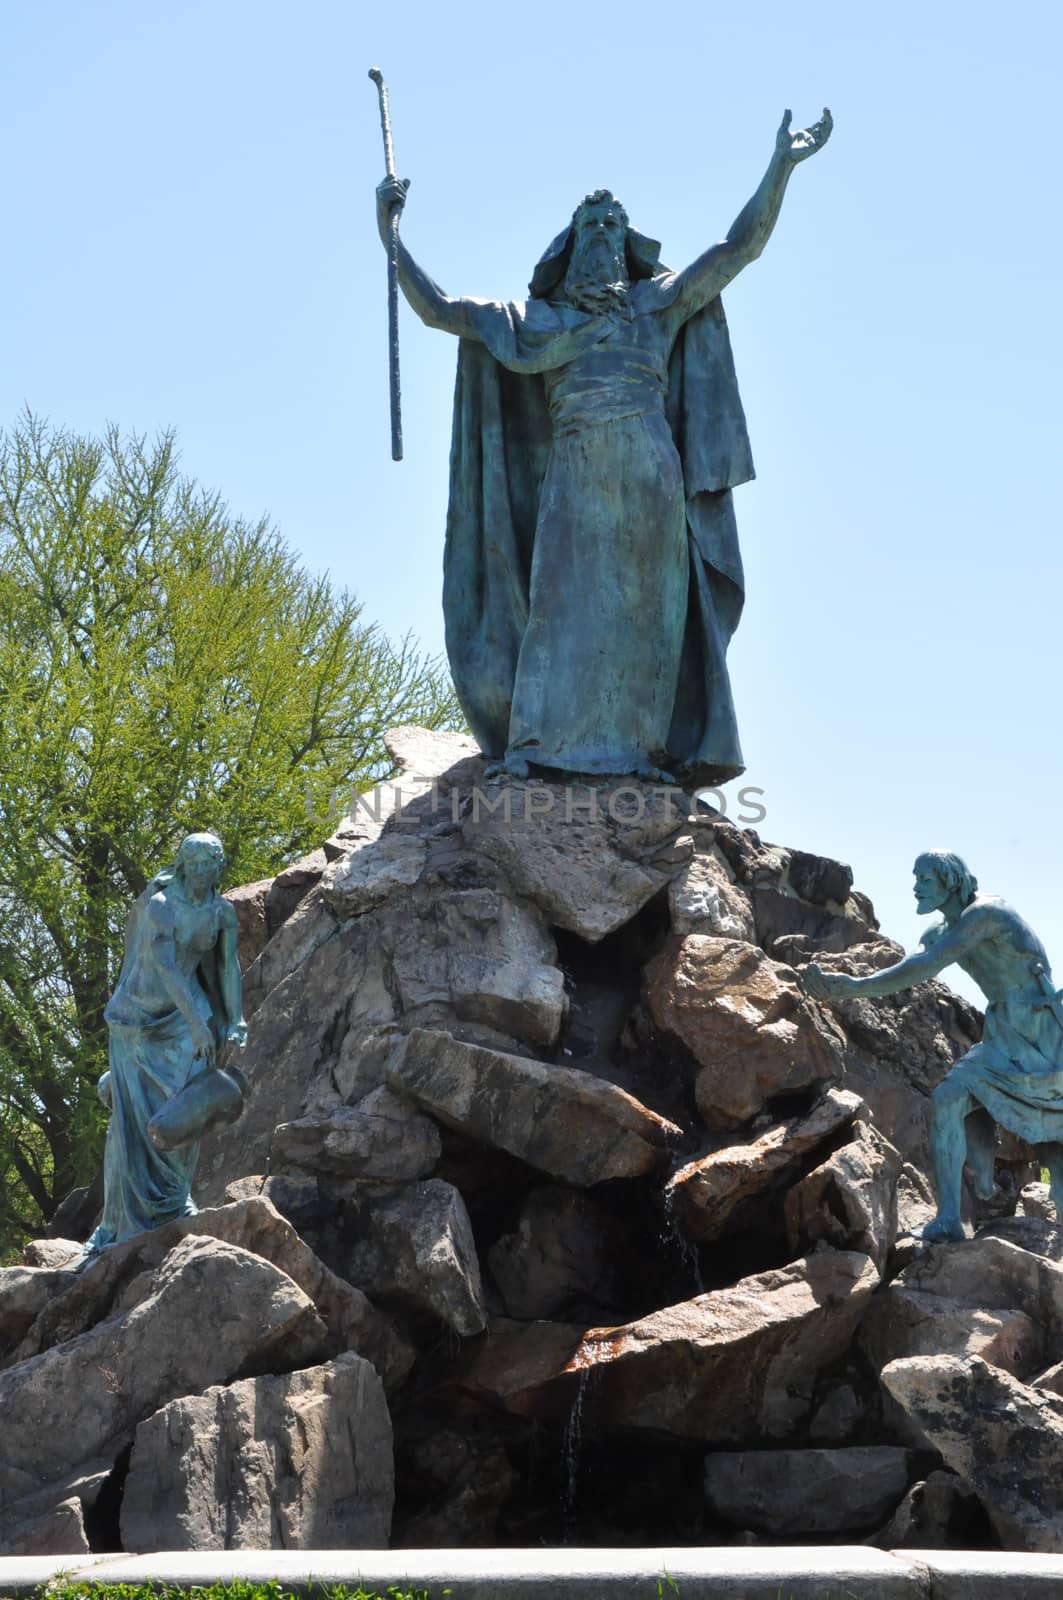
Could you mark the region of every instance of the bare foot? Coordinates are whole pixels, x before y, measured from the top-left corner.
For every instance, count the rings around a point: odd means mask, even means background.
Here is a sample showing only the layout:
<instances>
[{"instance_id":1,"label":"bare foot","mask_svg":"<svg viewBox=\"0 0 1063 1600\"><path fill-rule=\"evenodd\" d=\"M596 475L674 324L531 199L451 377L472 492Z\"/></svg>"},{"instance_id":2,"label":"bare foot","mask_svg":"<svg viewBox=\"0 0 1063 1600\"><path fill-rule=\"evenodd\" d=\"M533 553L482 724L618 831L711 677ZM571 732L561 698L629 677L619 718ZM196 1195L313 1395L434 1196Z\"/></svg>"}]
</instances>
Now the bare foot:
<instances>
[{"instance_id":1,"label":"bare foot","mask_svg":"<svg viewBox=\"0 0 1063 1600\"><path fill-rule=\"evenodd\" d=\"M963 1242L966 1237L962 1223L959 1219L946 1218L939 1215L929 1221L920 1228L913 1230L913 1236L927 1243L944 1242Z\"/></svg>"}]
</instances>

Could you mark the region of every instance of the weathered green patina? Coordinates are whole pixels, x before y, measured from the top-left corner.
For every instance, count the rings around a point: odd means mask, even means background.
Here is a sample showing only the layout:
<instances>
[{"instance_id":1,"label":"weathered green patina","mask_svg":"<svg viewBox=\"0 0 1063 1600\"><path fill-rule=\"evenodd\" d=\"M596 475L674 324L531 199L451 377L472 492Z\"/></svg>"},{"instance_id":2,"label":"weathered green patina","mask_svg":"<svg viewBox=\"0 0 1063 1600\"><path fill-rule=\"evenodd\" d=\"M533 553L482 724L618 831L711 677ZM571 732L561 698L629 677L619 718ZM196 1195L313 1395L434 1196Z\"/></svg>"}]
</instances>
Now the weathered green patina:
<instances>
[{"instance_id":1,"label":"weathered green patina","mask_svg":"<svg viewBox=\"0 0 1063 1600\"><path fill-rule=\"evenodd\" d=\"M126 924L124 961L116 989L104 1013L109 1029L109 1070L100 1081L100 1094L111 1111L105 1150L105 1196L102 1220L85 1247L82 1265L108 1246L196 1210L190 1191L202 1133L215 1123L233 1120L243 1107L244 1079L237 1069L217 1066L218 1052L225 1042L241 1048L245 1040L235 911L216 889L224 858L221 842L211 833L197 833L183 839L173 866L155 875L135 903Z\"/></svg>"},{"instance_id":2,"label":"weathered green patina","mask_svg":"<svg viewBox=\"0 0 1063 1600\"><path fill-rule=\"evenodd\" d=\"M744 769L726 662L727 647L742 610L744 587L731 490L754 473L719 292L762 250L773 230L792 168L824 145L833 126L828 111L812 129L794 134L786 112L764 180L723 240L678 274L661 266L659 245L631 228L622 205L605 189L588 196L534 270L528 302L505 304L450 297L437 287L400 242L398 281L421 320L460 338L443 587L447 650L459 699L482 749L505 770L523 777L531 767L585 774L681 775L690 782L720 782ZM405 204L406 183L387 178L378 188L378 224L386 242L394 209Z\"/></svg>"},{"instance_id":3,"label":"weathered green patina","mask_svg":"<svg viewBox=\"0 0 1063 1600\"><path fill-rule=\"evenodd\" d=\"M933 850L918 857L914 865L916 907L922 914L940 910L944 918L923 935L923 949L894 965L866 977L824 972L814 962L801 974L804 987L813 998L829 1001L886 996L933 978L956 963L974 979L988 999L983 1040L957 1063L933 1093L930 1141L939 1214L921 1230L925 1240L962 1239L961 1189L964 1160L970 1163L978 1194L988 1198L994 1191L994 1132L990 1118L1031 1143L1044 1146L1041 1156L1050 1169L1052 1202L1063 1217L1063 1003L1053 987L1047 955L1038 937L1020 915L999 898L978 893L977 880L958 855Z\"/></svg>"}]
</instances>

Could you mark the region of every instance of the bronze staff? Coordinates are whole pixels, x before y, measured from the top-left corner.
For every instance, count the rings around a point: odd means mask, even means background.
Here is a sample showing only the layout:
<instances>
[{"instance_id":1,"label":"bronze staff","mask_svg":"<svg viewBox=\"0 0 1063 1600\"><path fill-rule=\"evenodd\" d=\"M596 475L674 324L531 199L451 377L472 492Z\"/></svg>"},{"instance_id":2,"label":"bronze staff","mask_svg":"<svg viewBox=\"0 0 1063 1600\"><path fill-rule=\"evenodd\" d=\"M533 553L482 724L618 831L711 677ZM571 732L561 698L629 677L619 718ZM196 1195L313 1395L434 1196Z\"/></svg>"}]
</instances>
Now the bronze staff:
<instances>
[{"instance_id":1,"label":"bronze staff","mask_svg":"<svg viewBox=\"0 0 1063 1600\"><path fill-rule=\"evenodd\" d=\"M389 218L388 282L389 369L392 460L399 461L403 458L401 414L398 327L398 245L399 211L396 207ZM387 177L396 177L389 109L388 92L380 70L374 66L367 75L377 84Z\"/></svg>"}]
</instances>

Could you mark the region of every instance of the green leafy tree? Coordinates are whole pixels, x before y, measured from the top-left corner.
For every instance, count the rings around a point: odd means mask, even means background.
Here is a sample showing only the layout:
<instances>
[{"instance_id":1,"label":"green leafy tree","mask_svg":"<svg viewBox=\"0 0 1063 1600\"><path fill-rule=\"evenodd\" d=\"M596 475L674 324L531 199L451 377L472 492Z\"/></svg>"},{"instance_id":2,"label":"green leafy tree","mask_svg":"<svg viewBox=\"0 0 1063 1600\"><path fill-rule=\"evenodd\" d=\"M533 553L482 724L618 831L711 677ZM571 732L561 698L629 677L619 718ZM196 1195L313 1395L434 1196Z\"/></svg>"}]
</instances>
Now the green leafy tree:
<instances>
[{"instance_id":1,"label":"green leafy tree","mask_svg":"<svg viewBox=\"0 0 1063 1600\"><path fill-rule=\"evenodd\" d=\"M396 648L363 617L354 597L307 573L273 528L234 519L217 497L178 475L173 439L124 439L113 429L102 442L57 431L29 416L0 441L0 1249L51 1216L58 1200L95 1168L102 1119L94 1088L107 1056L103 1009L114 985L128 906L187 831L209 828L225 840L230 884L261 878L316 843L332 794L366 786L392 770L381 737L394 724L462 725L446 670L405 641Z\"/></svg>"}]
</instances>

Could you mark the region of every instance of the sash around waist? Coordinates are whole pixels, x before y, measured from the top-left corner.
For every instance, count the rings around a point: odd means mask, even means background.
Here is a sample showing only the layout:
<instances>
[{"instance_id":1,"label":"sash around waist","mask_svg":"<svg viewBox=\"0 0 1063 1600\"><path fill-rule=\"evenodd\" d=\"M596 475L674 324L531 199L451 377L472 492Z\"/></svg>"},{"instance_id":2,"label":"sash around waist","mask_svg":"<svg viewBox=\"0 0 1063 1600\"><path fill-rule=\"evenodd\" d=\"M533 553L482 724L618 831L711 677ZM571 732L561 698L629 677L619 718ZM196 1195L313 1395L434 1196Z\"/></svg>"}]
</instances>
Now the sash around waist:
<instances>
[{"instance_id":1,"label":"sash around waist","mask_svg":"<svg viewBox=\"0 0 1063 1600\"><path fill-rule=\"evenodd\" d=\"M658 363L645 359L644 353L625 350L608 353L621 358L610 363L611 370L576 371L570 366L546 377L547 403L555 431L566 431L630 417L664 413L667 373Z\"/></svg>"}]
</instances>

